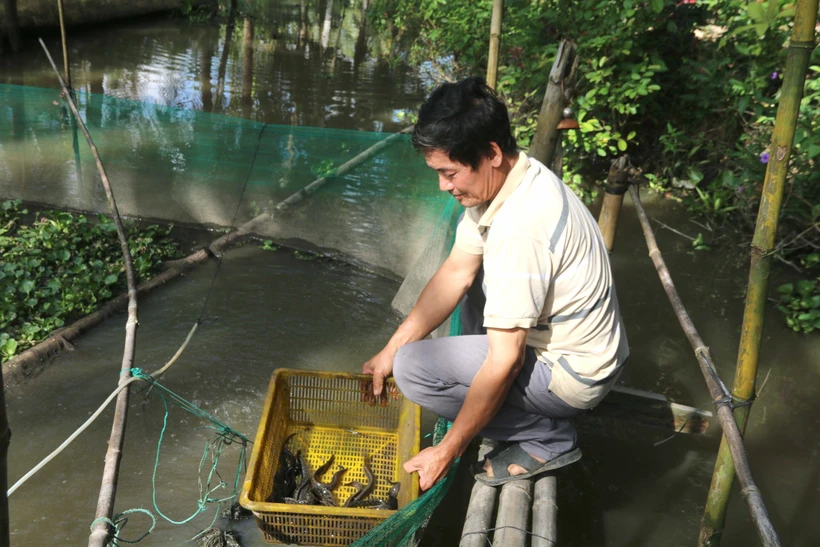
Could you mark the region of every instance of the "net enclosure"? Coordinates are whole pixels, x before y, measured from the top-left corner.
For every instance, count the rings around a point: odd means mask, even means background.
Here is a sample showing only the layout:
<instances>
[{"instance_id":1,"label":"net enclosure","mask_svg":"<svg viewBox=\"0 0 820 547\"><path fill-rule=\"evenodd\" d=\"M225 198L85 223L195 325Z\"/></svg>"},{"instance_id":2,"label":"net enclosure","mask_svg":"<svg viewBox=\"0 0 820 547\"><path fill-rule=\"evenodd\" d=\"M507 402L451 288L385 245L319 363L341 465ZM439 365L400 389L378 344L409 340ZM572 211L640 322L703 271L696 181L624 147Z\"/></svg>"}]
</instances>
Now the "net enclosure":
<instances>
[{"instance_id":1,"label":"net enclosure","mask_svg":"<svg viewBox=\"0 0 820 547\"><path fill-rule=\"evenodd\" d=\"M439 191L435 175L412 148L409 136L320 128L282 126L75 91L75 101L103 160L121 214L127 217L228 231L257 218L252 235L299 248L327 252L343 260L402 281L392 304L399 313L408 313L425 283L445 258L451 247L460 206L448 195ZM5 127L0 133L0 200L16 199L43 208L108 214L108 205L92 155L58 90L0 84L0 118ZM412 544L449 485L449 477L426 495L412 502L359 542L360 546ZM455 321L439 329L437 336L459 331ZM436 437L440 438L448 425L440 420ZM389 139L372 153L372 147Z\"/></svg>"}]
</instances>

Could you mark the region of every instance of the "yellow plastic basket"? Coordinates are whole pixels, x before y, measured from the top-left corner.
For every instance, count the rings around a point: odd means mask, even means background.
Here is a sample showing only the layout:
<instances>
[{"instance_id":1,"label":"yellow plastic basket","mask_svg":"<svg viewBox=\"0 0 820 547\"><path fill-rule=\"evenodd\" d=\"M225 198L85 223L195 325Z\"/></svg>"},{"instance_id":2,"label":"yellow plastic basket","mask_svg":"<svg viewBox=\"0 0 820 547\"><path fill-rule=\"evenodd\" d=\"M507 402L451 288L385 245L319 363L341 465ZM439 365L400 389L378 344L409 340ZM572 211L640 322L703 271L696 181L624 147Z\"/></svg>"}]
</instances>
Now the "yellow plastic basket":
<instances>
[{"instance_id":1,"label":"yellow plastic basket","mask_svg":"<svg viewBox=\"0 0 820 547\"><path fill-rule=\"evenodd\" d=\"M392 514L389 510L320 506L307 506L269 502L283 444L289 436L288 447L295 453L300 449L314 471L334 454L336 463L320 480L327 482L340 465L347 469L342 484L352 481L367 482L363 469L363 456L367 455L378 483L371 497L386 498L392 482L402 482L398 499L400 508L419 496L418 475L404 472L402 464L420 449L420 408L401 395L384 406L361 402L361 381L370 378L364 375L277 369L271 379L240 500L242 506L252 511L266 542L335 546L349 545ZM354 492L354 487L341 486L333 493L338 506Z\"/></svg>"}]
</instances>

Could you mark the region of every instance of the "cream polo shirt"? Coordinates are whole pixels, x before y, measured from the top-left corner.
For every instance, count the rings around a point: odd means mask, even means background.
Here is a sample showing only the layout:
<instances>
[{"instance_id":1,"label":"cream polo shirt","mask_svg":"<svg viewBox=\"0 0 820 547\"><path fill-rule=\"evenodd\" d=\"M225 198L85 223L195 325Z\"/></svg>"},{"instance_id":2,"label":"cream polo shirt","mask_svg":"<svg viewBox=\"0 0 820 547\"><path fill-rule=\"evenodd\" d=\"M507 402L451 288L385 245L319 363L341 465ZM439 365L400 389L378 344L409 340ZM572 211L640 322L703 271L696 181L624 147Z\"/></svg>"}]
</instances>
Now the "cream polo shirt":
<instances>
[{"instance_id":1,"label":"cream polo shirt","mask_svg":"<svg viewBox=\"0 0 820 547\"><path fill-rule=\"evenodd\" d=\"M579 198L554 174L539 162L521 153L499 192L491 202L467 209L457 228L455 244L465 252L483 255L485 293L484 326L491 328L528 328L527 345L534 347L540 360L552 369L552 378L549 389L573 407L584 409L595 407L614 384L629 353L626 336L620 315L607 252L596 222Z\"/></svg>"}]
</instances>

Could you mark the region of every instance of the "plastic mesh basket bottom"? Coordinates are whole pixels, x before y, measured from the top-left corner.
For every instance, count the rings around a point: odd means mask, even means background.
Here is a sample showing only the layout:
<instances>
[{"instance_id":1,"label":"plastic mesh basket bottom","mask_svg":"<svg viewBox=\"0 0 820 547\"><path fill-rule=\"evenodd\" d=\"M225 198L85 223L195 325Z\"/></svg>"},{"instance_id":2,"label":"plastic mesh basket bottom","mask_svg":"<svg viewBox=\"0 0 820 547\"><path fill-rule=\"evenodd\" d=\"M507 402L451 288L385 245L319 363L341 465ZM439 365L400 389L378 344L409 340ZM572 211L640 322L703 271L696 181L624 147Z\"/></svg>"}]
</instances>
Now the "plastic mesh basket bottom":
<instances>
[{"instance_id":1,"label":"plastic mesh basket bottom","mask_svg":"<svg viewBox=\"0 0 820 547\"><path fill-rule=\"evenodd\" d=\"M273 375L257 433L248 474L240 500L243 506L253 511L265 541L272 543L293 543L313 545L349 545L395 512L354 508L292 505L266 502L271 493L280 453L285 442L293 453L300 450L314 471L333 456L334 464L321 479L326 482L341 466L347 469L342 482L367 482L363 469L364 455L368 458L377 482L371 497L384 498L393 482L402 482L399 498L400 508L419 496L417 477L406 474L400 464L418 451L420 443L420 408L401 396L384 406L361 403L361 382L365 376L340 373L310 372L280 369ZM333 493L337 504L342 504L355 490L349 486L341 486Z\"/></svg>"}]
</instances>

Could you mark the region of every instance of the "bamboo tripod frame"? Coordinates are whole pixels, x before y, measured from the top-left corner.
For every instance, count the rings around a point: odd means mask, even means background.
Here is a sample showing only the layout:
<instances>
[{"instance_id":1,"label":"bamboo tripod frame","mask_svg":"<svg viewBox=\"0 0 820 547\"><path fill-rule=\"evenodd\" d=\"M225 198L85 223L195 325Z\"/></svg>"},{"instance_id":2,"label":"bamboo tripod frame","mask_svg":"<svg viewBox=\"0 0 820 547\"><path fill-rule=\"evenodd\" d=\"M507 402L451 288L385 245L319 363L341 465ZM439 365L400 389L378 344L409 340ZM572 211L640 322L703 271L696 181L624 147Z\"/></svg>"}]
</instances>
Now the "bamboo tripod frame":
<instances>
[{"instance_id":1,"label":"bamboo tripod frame","mask_svg":"<svg viewBox=\"0 0 820 547\"><path fill-rule=\"evenodd\" d=\"M633 184L629 189L647 244L649 255L655 266L663 286L681 325L694 351L716 408L719 420L736 466L741 492L749 507L762 544L767 547L781 546L779 538L772 524L760 492L756 485L749 466L747 455L740 431L734 417L732 404L735 402L717 375L709 350L697 331L680 298L656 242L654 234L640 199L637 189Z\"/></svg>"}]
</instances>

